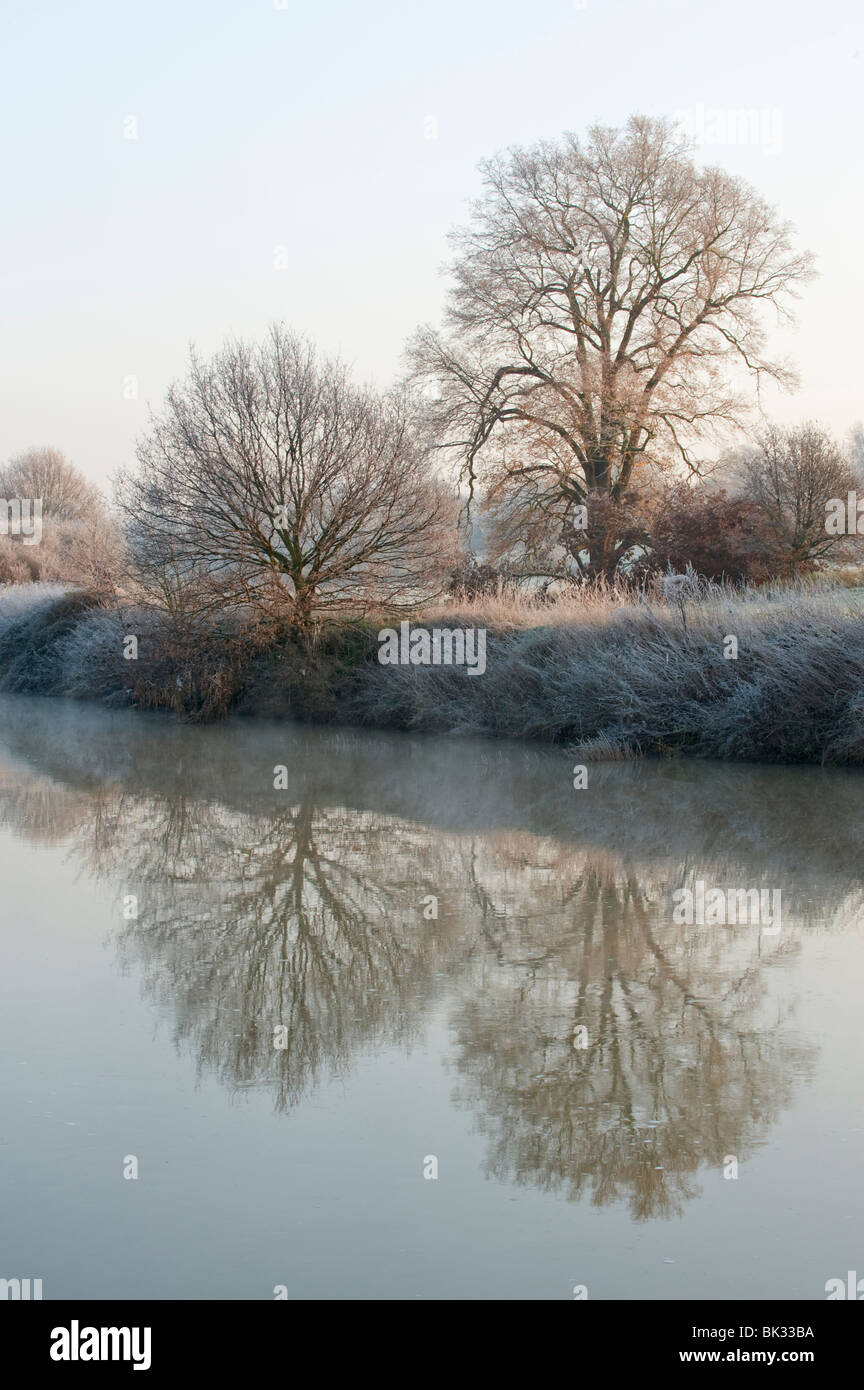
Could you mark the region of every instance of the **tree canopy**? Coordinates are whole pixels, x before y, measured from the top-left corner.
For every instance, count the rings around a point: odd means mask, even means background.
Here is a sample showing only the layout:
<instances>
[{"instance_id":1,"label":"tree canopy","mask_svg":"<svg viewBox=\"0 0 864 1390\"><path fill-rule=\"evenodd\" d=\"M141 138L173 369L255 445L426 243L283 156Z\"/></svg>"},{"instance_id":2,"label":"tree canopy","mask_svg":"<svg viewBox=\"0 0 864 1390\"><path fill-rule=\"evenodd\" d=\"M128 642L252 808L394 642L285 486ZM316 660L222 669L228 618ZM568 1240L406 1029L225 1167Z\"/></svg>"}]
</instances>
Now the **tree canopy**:
<instances>
[{"instance_id":1,"label":"tree canopy","mask_svg":"<svg viewBox=\"0 0 864 1390\"><path fill-rule=\"evenodd\" d=\"M622 128L593 126L584 141L572 133L528 148L513 148L481 165L485 192L474 204L470 223L452 234L455 252L445 334L426 327L412 341L411 359L418 378L433 387L441 442L456 451L471 496L477 483L509 516L546 517L550 530L591 573L613 573L622 557L612 521L585 551L585 536L567 531L575 509L600 496L621 504L643 468L681 463L695 469L697 442L711 426L741 421L745 401L740 376L792 384L791 371L766 353L765 307L788 316L793 293L812 273L810 256L793 248L790 228L749 184L717 167L699 168L670 121L635 116Z\"/></svg>"}]
</instances>

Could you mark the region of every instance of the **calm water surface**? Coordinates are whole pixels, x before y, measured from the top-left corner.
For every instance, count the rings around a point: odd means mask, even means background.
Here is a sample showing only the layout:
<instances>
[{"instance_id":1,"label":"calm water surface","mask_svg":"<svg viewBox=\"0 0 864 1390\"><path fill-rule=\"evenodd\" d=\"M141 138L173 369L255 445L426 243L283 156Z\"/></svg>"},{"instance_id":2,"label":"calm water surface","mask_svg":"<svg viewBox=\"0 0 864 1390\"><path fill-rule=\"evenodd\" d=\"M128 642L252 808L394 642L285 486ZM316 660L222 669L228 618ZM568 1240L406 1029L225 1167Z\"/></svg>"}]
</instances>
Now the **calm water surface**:
<instances>
[{"instance_id":1,"label":"calm water surface","mask_svg":"<svg viewBox=\"0 0 864 1390\"><path fill-rule=\"evenodd\" d=\"M856 772L665 763L592 766L587 790L573 790L572 758L562 751L251 723L202 729L60 702L0 701L0 863L2 870L0 1277L42 1278L44 1298L269 1298L283 1284L290 1298L570 1299L581 1284L592 1298L825 1299L825 1281L863 1268L861 1022L864 1005L864 782ZM782 929L675 923L673 891L697 884L782 891ZM274 790L275 766L287 767L287 788ZM139 1178L123 1178L134 1155Z\"/></svg>"}]
</instances>

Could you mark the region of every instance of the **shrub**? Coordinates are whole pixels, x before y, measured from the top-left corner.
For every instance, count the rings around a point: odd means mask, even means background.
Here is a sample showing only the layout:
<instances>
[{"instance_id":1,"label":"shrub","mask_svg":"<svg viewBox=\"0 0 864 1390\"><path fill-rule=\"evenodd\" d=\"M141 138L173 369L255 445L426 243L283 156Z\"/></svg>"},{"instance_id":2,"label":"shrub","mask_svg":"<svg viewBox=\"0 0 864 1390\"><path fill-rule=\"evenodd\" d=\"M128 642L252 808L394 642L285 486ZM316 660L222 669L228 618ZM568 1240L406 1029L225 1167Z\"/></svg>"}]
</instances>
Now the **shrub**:
<instances>
[{"instance_id":1,"label":"shrub","mask_svg":"<svg viewBox=\"0 0 864 1390\"><path fill-rule=\"evenodd\" d=\"M684 571L689 564L700 578L731 583L758 583L792 573L792 563L772 532L765 510L760 504L719 491L715 493L683 488L676 492L659 508L652 527L650 551L640 567L647 572Z\"/></svg>"},{"instance_id":2,"label":"shrub","mask_svg":"<svg viewBox=\"0 0 864 1390\"><path fill-rule=\"evenodd\" d=\"M495 593L502 583L502 575L494 565L480 562L474 554L468 553L451 572L447 588L447 593L472 599L482 594Z\"/></svg>"},{"instance_id":3,"label":"shrub","mask_svg":"<svg viewBox=\"0 0 864 1390\"><path fill-rule=\"evenodd\" d=\"M65 693L62 676L62 643L97 603L95 596L85 592L67 592L60 586L38 586L32 597L13 590L5 592L0 603L0 678L5 692L55 695Z\"/></svg>"}]
</instances>

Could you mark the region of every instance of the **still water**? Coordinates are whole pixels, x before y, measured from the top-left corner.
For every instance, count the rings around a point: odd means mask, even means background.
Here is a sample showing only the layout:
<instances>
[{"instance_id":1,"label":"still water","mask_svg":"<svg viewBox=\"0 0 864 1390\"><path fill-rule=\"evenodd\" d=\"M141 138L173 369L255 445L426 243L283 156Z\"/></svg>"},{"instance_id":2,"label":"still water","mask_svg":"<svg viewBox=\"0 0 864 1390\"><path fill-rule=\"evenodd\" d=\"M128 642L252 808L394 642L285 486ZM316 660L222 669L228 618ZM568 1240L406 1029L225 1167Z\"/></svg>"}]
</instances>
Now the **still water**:
<instances>
[{"instance_id":1,"label":"still water","mask_svg":"<svg viewBox=\"0 0 864 1390\"><path fill-rule=\"evenodd\" d=\"M590 1298L825 1299L825 1281L864 1268L862 1018L864 1010L864 782L853 772L669 762L591 766L588 788L574 790L572 760L564 751L250 722L202 728L60 702L0 701L0 863L2 867L0 1278L42 1278L44 1298L271 1298L281 1285L289 1298L570 1299L583 1286ZM700 884L782 893L782 928L675 921L674 892Z\"/></svg>"}]
</instances>

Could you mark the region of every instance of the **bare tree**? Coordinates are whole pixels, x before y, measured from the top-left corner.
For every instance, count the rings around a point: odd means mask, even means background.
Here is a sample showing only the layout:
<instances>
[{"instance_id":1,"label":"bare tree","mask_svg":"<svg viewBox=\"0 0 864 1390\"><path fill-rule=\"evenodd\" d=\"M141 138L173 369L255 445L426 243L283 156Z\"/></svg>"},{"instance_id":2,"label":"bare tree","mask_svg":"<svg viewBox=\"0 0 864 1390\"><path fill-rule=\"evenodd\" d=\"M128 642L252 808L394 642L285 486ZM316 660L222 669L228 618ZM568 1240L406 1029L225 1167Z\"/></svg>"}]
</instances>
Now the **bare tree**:
<instances>
[{"instance_id":1,"label":"bare tree","mask_svg":"<svg viewBox=\"0 0 864 1390\"><path fill-rule=\"evenodd\" d=\"M42 499L42 518L58 521L88 521L104 510L104 503L97 489L89 482L81 471L68 461L60 450L50 447L33 447L14 457L4 466L0 467L0 495L6 498L14 497Z\"/></svg>"},{"instance_id":2,"label":"bare tree","mask_svg":"<svg viewBox=\"0 0 864 1390\"><path fill-rule=\"evenodd\" d=\"M260 347L232 341L209 362L192 353L189 377L169 390L166 407L138 448L139 470L119 479L118 500L129 521L131 540L143 571L184 577L207 586L223 605L254 603L289 612L294 625L304 627L314 609L409 605L444 584L456 536L452 495L434 475L417 405L407 391L384 395L352 385L344 365L321 358L309 342L275 324Z\"/></svg>"},{"instance_id":3,"label":"bare tree","mask_svg":"<svg viewBox=\"0 0 864 1390\"><path fill-rule=\"evenodd\" d=\"M44 532L37 547L30 549L16 536L3 536L0 571L6 582L56 581L84 588L103 598L115 597L122 586L126 566L122 537L101 493L56 447L34 447L14 457L0 469L0 497L41 499Z\"/></svg>"},{"instance_id":4,"label":"bare tree","mask_svg":"<svg viewBox=\"0 0 864 1390\"><path fill-rule=\"evenodd\" d=\"M695 444L708 428L740 419L746 400L730 383L735 375L791 383L789 368L766 357L762 309L767 305L788 316L788 297L811 273L811 258L792 249L789 228L748 184L718 168L697 168L670 122L636 116L622 129L593 126L584 143L573 134L526 149L516 147L480 165L486 192L474 205L471 225L452 234L456 252L446 338L426 327L415 337L410 354L419 378L435 386L441 439L459 451L470 494L478 481L493 498L505 494L526 514L545 513L552 530L565 528L575 509L601 494L619 502L651 464L665 466L676 460L696 470ZM578 530L568 543L589 574L612 573L624 554L613 533L593 539L589 550Z\"/></svg>"},{"instance_id":5,"label":"bare tree","mask_svg":"<svg viewBox=\"0 0 864 1390\"><path fill-rule=\"evenodd\" d=\"M856 486L856 474L844 449L833 440L828 432L812 421L791 429L769 426L760 437L756 446L737 454L735 465L745 497L759 504L774 543L796 568L805 566L836 551L848 548L850 542L846 536L829 533L826 529L826 503L835 498L845 499Z\"/></svg>"}]
</instances>

